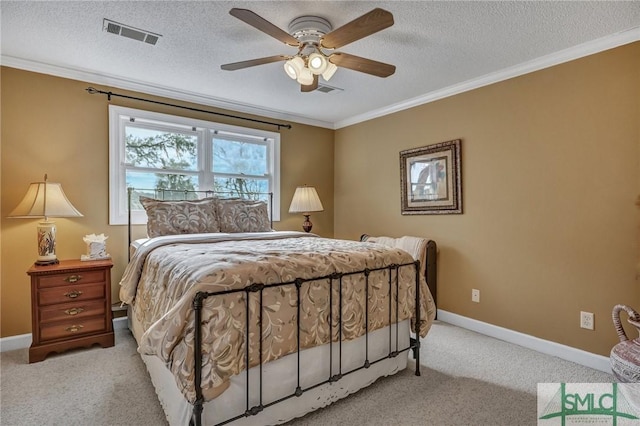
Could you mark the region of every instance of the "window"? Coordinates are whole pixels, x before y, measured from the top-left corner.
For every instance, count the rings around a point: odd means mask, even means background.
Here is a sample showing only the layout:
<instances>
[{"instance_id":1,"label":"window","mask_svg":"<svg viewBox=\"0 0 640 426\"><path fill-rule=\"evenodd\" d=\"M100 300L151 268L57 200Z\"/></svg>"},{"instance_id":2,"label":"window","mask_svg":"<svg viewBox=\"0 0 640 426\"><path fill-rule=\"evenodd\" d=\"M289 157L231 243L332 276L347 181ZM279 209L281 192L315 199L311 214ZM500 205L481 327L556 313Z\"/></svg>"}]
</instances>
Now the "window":
<instances>
[{"instance_id":1,"label":"window","mask_svg":"<svg viewBox=\"0 0 640 426\"><path fill-rule=\"evenodd\" d=\"M115 106L109 106L110 138L110 225L127 224L127 188L135 188L136 193L152 195L154 190L161 189L186 190L211 190L231 196L257 194L256 197L267 200L269 191L273 193L273 220L279 220L280 213L279 174L279 149L280 135L276 133ZM146 222L146 217L136 195L132 199L132 223L141 224Z\"/></svg>"}]
</instances>

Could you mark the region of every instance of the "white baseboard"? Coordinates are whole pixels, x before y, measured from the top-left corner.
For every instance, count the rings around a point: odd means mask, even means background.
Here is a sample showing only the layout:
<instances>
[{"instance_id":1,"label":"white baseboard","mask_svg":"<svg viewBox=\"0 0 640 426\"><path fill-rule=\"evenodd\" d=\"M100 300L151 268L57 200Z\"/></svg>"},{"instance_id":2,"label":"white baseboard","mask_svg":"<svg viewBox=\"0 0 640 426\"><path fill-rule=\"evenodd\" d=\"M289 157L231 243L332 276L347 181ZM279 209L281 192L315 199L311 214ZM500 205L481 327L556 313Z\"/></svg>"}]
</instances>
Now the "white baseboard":
<instances>
[{"instance_id":1,"label":"white baseboard","mask_svg":"<svg viewBox=\"0 0 640 426\"><path fill-rule=\"evenodd\" d=\"M29 334L25 334L0 338L0 352L3 352L27 348L31 345L32 341L32 335L30 332Z\"/></svg>"},{"instance_id":2,"label":"white baseboard","mask_svg":"<svg viewBox=\"0 0 640 426\"><path fill-rule=\"evenodd\" d=\"M32 333L26 334L6 337L4 338L0 338L0 352L4 352L13 350L29 348L32 342ZM126 329L128 326L127 321L127 317L113 318L113 327L114 331L117 330Z\"/></svg>"},{"instance_id":3,"label":"white baseboard","mask_svg":"<svg viewBox=\"0 0 640 426\"><path fill-rule=\"evenodd\" d=\"M512 343L546 354L570 361L610 374L612 373L609 358L601 355L595 354L582 350L515 331L438 309L437 314L438 320L444 322L508 342Z\"/></svg>"},{"instance_id":4,"label":"white baseboard","mask_svg":"<svg viewBox=\"0 0 640 426\"><path fill-rule=\"evenodd\" d=\"M609 358L557 343L549 341L501 327L438 309L437 314L438 320L508 342L513 343L543 353L567 360L601 371L611 374ZM15 336L0 338L0 352L28 348L32 341L31 333ZM113 319L113 326L114 330L126 329L128 325L126 316Z\"/></svg>"},{"instance_id":5,"label":"white baseboard","mask_svg":"<svg viewBox=\"0 0 640 426\"><path fill-rule=\"evenodd\" d=\"M128 328L128 318L129 317L125 316L124 317L120 317L116 318L113 319L113 327L114 331Z\"/></svg>"}]
</instances>

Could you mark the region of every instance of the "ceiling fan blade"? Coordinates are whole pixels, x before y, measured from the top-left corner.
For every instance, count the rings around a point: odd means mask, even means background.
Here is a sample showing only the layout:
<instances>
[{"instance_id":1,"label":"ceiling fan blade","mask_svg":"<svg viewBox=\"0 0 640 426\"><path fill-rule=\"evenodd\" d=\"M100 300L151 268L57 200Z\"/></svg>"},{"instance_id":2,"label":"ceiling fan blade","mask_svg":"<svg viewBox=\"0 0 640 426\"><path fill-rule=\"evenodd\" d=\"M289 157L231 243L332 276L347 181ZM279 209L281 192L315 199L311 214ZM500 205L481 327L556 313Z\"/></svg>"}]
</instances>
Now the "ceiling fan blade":
<instances>
[{"instance_id":1,"label":"ceiling fan blade","mask_svg":"<svg viewBox=\"0 0 640 426\"><path fill-rule=\"evenodd\" d=\"M394 24L393 15L389 12L380 8L376 8L369 12L337 29L330 32L322 37L321 46L328 49L336 49L375 33Z\"/></svg>"},{"instance_id":2,"label":"ceiling fan blade","mask_svg":"<svg viewBox=\"0 0 640 426\"><path fill-rule=\"evenodd\" d=\"M297 47L300 44L298 40L278 27L248 9L232 8L229 13L233 16L263 32L286 44Z\"/></svg>"},{"instance_id":3,"label":"ceiling fan blade","mask_svg":"<svg viewBox=\"0 0 640 426\"><path fill-rule=\"evenodd\" d=\"M284 55L276 55L273 56L231 63L221 65L221 69L224 70L231 71L269 63L288 60L292 57Z\"/></svg>"},{"instance_id":4,"label":"ceiling fan blade","mask_svg":"<svg viewBox=\"0 0 640 426\"><path fill-rule=\"evenodd\" d=\"M308 85L301 85L301 92L310 92L316 90L318 86L318 75L313 75L314 79L312 83Z\"/></svg>"},{"instance_id":5,"label":"ceiling fan blade","mask_svg":"<svg viewBox=\"0 0 640 426\"><path fill-rule=\"evenodd\" d=\"M392 65L368 59L345 53L334 53L329 58L330 62L338 66L365 73L380 77L387 77L395 73L396 67Z\"/></svg>"}]
</instances>

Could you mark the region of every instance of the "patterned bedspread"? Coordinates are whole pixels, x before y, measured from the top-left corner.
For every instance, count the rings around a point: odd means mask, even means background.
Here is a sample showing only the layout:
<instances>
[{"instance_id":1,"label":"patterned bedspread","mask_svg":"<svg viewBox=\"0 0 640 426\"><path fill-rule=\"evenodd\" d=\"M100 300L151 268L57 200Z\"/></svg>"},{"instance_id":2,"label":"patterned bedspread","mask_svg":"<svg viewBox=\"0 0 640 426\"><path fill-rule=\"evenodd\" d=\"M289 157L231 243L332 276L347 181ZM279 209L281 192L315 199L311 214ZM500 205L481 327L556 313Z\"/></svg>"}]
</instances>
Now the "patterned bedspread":
<instances>
[{"instance_id":1,"label":"patterned bedspread","mask_svg":"<svg viewBox=\"0 0 640 426\"><path fill-rule=\"evenodd\" d=\"M246 234L202 234L158 237L145 242L136 251L121 281L120 297L123 302L133 305L134 314L146 330L139 340L139 353L160 357L174 375L179 388L189 402L195 402L193 354L193 296L199 291L213 292L232 289L242 289L254 283L266 284L263 294L263 362L273 360L296 351L297 294L295 285L268 287L272 284L325 276L338 272L351 272L413 262L412 257L404 251L370 243L322 238L300 232L266 232ZM212 400L227 388L229 378L245 369L246 292L206 298L202 313L203 322L210 325L203 330L203 393L205 400ZM339 337L338 316L339 287L336 279L332 284L333 297L329 297L329 279L323 279L303 284L300 289L301 347L305 348L328 343L330 333L335 342ZM347 341L365 333L365 277L361 274L343 276L342 338ZM389 325L389 271L370 272L369 281L369 331ZM398 317L401 321L415 316L415 266L399 267L399 302ZM259 364L258 333L259 293L249 293L250 327L250 366ZM425 281L421 276L421 321L417 328L420 335L425 337L435 316L435 307ZM392 317L395 322L395 273L392 273ZM329 324L329 300L333 303L331 328ZM416 330L415 319L411 325Z\"/></svg>"}]
</instances>

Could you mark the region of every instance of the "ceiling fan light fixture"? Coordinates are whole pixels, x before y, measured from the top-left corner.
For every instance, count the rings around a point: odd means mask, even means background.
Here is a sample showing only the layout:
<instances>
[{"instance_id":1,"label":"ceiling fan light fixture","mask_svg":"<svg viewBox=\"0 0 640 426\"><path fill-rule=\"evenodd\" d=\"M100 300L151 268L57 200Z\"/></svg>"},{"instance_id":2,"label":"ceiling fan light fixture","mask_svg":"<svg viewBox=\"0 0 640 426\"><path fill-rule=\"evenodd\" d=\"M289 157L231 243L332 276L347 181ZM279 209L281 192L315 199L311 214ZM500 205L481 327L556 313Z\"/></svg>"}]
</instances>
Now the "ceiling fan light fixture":
<instances>
[{"instance_id":1,"label":"ceiling fan light fixture","mask_svg":"<svg viewBox=\"0 0 640 426\"><path fill-rule=\"evenodd\" d=\"M304 61L301 57L297 56L285 62L284 67L285 71L289 77L295 80L299 78L304 67Z\"/></svg>"},{"instance_id":2,"label":"ceiling fan light fixture","mask_svg":"<svg viewBox=\"0 0 640 426\"><path fill-rule=\"evenodd\" d=\"M363 15L334 30L328 20L315 16L301 16L291 21L288 33L250 10L237 8L232 8L229 13L236 18L289 46L297 47L298 51L295 56L278 55L220 65L222 70L236 70L284 60L284 69L288 76L302 85L301 92L309 92L317 90L319 86L318 80L320 75L328 82L335 73L338 67L345 68L379 77L387 77L395 73L396 66L340 52L326 53L324 49L333 51L389 27L394 24L393 14L380 8L376 8Z\"/></svg>"},{"instance_id":3,"label":"ceiling fan light fixture","mask_svg":"<svg viewBox=\"0 0 640 426\"><path fill-rule=\"evenodd\" d=\"M318 75L322 74L327 68L328 62L325 56L317 52L309 54L308 61L308 66L312 73Z\"/></svg>"},{"instance_id":4,"label":"ceiling fan light fixture","mask_svg":"<svg viewBox=\"0 0 640 426\"><path fill-rule=\"evenodd\" d=\"M332 63L327 61L327 66L325 70L322 74L322 76L325 81L329 81L330 78L334 75L337 70L337 66L336 65Z\"/></svg>"},{"instance_id":5,"label":"ceiling fan light fixture","mask_svg":"<svg viewBox=\"0 0 640 426\"><path fill-rule=\"evenodd\" d=\"M314 80L313 73L307 68L303 68L300 72L300 73L296 81L302 85L308 85L312 84Z\"/></svg>"}]
</instances>

